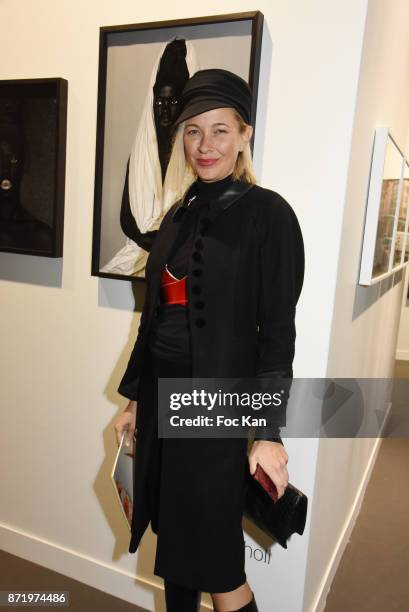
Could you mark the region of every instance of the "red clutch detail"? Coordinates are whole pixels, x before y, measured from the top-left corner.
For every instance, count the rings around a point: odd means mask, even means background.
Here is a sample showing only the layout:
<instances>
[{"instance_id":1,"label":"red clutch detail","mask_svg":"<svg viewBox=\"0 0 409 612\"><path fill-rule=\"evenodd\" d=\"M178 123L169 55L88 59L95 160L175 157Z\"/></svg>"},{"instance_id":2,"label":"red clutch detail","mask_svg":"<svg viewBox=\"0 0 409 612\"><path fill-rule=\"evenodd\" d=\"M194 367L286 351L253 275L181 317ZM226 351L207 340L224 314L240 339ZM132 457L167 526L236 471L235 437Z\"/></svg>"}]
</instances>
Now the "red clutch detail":
<instances>
[{"instance_id":1,"label":"red clutch detail","mask_svg":"<svg viewBox=\"0 0 409 612\"><path fill-rule=\"evenodd\" d=\"M187 285L186 287L187 275L181 279L176 279L168 270L166 265L162 272L161 279L161 299L163 303L172 304L180 304L186 306L187 302Z\"/></svg>"},{"instance_id":2,"label":"red clutch detail","mask_svg":"<svg viewBox=\"0 0 409 612\"><path fill-rule=\"evenodd\" d=\"M272 500L276 502L278 498L278 492L276 486L260 465L261 464L257 464L256 470L253 476L259 483L267 493Z\"/></svg>"}]
</instances>

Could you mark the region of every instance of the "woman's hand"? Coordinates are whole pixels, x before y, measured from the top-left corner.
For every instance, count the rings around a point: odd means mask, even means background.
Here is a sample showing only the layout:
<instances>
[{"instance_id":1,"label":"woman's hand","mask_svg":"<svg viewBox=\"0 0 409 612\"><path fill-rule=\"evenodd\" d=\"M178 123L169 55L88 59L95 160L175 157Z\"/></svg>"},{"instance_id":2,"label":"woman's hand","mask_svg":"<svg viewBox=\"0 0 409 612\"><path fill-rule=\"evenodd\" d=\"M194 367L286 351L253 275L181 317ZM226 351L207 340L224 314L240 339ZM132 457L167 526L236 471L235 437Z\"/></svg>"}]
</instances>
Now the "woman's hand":
<instances>
[{"instance_id":1,"label":"woman's hand","mask_svg":"<svg viewBox=\"0 0 409 612\"><path fill-rule=\"evenodd\" d=\"M137 404L135 400L131 400L126 408L116 423L115 428L117 444L119 447L122 437L123 431L127 431L126 438L125 442L126 446L130 446L135 429L136 414L137 410Z\"/></svg>"},{"instance_id":2,"label":"woman's hand","mask_svg":"<svg viewBox=\"0 0 409 612\"><path fill-rule=\"evenodd\" d=\"M250 472L253 476L258 463L271 479L277 488L279 498L283 495L288 484L289 477L286 465L288 461L288 456L282 444L278 442L263 440L253 441L253 443L248 457Z\"/></svg>"}]
</instances>

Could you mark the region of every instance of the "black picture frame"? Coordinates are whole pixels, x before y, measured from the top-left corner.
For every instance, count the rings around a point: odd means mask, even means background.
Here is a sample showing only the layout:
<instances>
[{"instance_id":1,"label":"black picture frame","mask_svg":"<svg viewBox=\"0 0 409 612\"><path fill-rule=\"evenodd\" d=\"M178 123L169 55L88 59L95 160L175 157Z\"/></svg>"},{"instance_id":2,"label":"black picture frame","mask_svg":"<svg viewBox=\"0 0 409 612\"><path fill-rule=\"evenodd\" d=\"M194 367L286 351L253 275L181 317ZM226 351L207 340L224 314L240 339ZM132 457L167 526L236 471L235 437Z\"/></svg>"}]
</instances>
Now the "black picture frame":
<instances>
[{"instance_id":1,"label":"black picture frame","mask_svg":"<svg viewBox=\"0 0 409 612\"><path fill-rule=\"evenodd\" d=\"M133 135L136 130L136 120L131 109L137 98L146 97L149 87L139 88L139 80L145 61L147 74L151 73L153 66L151 50L175 36L188 39L201 48L200 69L216 67L230 70L239 74L238 70L231 67L232 63L241 61L241 76L246 79L253 91L253 104L251 112L251 123L255 132L262 37L264 16L260 11L244 12L184 19L100 27L99 62L94 202L91 275L106 278L145 281L144 276L102 271L127 238L120 225L120 211L126 171ZM222 44L225 51L212 61L211 56ZM120 134L120 123L122 127L122 141ZM254 132L251 145L253 151ZM122 88L122 98L118 92ZM130 66L124 67L127 61ZM148 81L146 74L144 82Z\"/></svg>"},{"instance_id":2,"label":"black picture frame","mask_svg":"<svg viewBox=\"0 0 409 612\"><path fill-rule=\"evenodd\" d=\"M66 144L68 81L59 77L52 78L0 80L0 196L1 200L0 231L0 251L55 258L62 258L63 251Z\"/></svg>"}]
</instances>

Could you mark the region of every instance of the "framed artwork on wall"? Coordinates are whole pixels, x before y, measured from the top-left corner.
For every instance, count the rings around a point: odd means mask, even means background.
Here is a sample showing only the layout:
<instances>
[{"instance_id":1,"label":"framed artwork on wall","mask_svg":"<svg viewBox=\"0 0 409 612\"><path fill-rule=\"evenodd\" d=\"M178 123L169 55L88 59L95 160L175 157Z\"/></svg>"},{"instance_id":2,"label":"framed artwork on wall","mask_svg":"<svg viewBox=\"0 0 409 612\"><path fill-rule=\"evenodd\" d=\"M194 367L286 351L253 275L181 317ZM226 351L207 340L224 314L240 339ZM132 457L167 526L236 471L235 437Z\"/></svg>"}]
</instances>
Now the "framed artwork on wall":
<instances>
[{"instance_id":1,"label":"framed artwork on wall","mask_svg":"<svg viewBox=\"0 0 409 612\"><path fill-rule=\"evenodd\" d=\"M209 68L220 68L230 70L245 79L252 89L254 98L250 123L255 126L263 21L263 15L258 11L148 23L102 27L100 31L98 98L92 259L91 274L95 276L129 280L144 280L148 253L134 238L157 228L164 212L168 207L162 196L162 188L170 153L173 130L172 120L176 117L178 99L185 83L196 71Z\"/></svg>"},{"instance_id":2,"label":"framed artwork on wall","mask_svg":"<svg viewBox=\"0 0 409 612\"><path fill-rule=\"evenodd\" d=\"M380 281L404 266L408 263L408 253L409 243L407 238L408 232L408 163L389 131L388 127L378 127L375 132L366 214L364 237L362 251L359 284L368 286Z\"/></svg>"},{"instance_id":3,"label":"framed artwork on wall","mask_svg":"<svg viewBox=\"0 0 409 612\"><path fill-rule=\"evenodd\" d=\"M61 78L47 78L43 79L0 80L0 251L50 257L62 257L63 248L66 136L68 82Z\"/></svg>"},{"instance_id":4,"label":"framed artwork on wall","mask_svg":"<svg viewBox=\"0 0 409 612\"><path fill-rule=\"evenodd\" d=\"M400 263L405 264L409 263L409 235L408 237L409 228L409 163L406 157L404 163L403 176L401 190L401 198L396 237L395 250L396 256L396 265Z\"/></svg>"}]
</instances>

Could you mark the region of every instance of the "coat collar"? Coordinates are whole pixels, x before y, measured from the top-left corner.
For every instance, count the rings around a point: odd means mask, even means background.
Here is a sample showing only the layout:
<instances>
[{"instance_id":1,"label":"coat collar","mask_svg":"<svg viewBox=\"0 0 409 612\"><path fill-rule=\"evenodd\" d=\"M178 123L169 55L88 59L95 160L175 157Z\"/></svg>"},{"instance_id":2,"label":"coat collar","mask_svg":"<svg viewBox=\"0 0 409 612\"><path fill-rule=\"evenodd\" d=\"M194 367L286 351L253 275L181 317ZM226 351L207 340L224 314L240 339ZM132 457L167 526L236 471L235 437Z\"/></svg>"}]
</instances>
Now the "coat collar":
<instances>
[{"instance_id":1,"label":"coat collar","mask_svg":"<svg viewBox=\"0 0 409 612\"><path fill-rule=\"evenodd\" d=\"M237 201L254 186L252 184L241 181L232 181L227 187L215 200L219 205L220 211L227 209ZM196 197L196 183L194 182L189 188L182 199L179 202L172 216L173 221L179 221L192 202Z\"/></svg>"}]
</instances>

